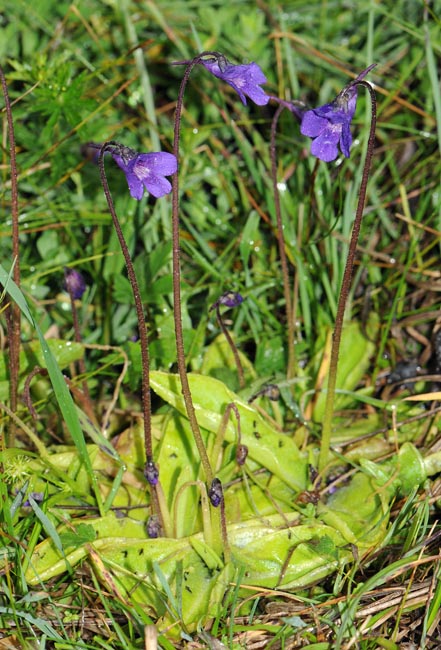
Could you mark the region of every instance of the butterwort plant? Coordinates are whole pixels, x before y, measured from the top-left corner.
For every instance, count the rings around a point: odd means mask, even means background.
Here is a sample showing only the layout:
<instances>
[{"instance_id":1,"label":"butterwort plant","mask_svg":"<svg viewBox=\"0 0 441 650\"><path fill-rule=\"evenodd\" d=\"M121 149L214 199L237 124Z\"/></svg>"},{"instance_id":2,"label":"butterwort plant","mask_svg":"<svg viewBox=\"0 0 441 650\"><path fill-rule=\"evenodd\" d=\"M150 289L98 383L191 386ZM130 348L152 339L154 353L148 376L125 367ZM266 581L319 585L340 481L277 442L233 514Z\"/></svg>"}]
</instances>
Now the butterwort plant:
<instances>
[{"instance_id":1,"label":"butterwort plant","mask_svg":"<svg viewBox=\"0 0 441 650\"><path fill-rule=\"evenodd\" d=\"M288 329L288 378L293 377L295 360L293 351L295 318L292 306L289 273L284 241L279 192L277 182L276 139L277 122L283 109L287 107L300 123L300 131L304 135L312 138L311 153L318 159L326 163L334 161L338 156L339 150L346 157L350 156L352 141L351 124L355 114L359 86L363 86L369 91L371 100L371 122L366 157L363 168L356 211L342 283L340 291L332 340L331 354L319 459L319 469L323 471L328 460L335 395L338 360L345 308L347 302L354 265L357 244L361 226L367 186L374 148L376 120L376 100L375 93L371 85L364 80L367 75L377 64L371 64L343 88L334 100L316 108L307 109L298 102L289 102L276 97L272 97L279 105L274 115L271 130L271 144L270 148L271 166L277 224L277 234L281 261Z\"/></svg>"},{"instance_id":2,"label":"butterwort plant","mask_svg":"<svg viewBox=\"0 0 441 650\"><path fill-rule=\"evenodd\" d=\"M179 178L177 173L172 176L172 246L174 319L178 369L185 406L190 425L201 462L212 506L220 512L219 519L223 541L224 557L228 556L228 544L222 484L214 475L196 416L187 374L183 335L180 290L180 265ZM186 65L185 70L180 86L176 105L174 129L173 153L178 161L182 112L185 90L192 71L196 65L202 65L213 75L229 84L237 93L243 104L247 105L247 97L259 105L265 105L271 99L260 87L267 79L257 64L236 65L229 63L224 55L218 52L205 51L188 61L179 61L174 65Z\"/></svg>"},{"instance_id":3,"label":"butterwort plant","mask_svg":"<svg viewBox=\"0 0 441 650\"><path fill-rule=\"evenodd\" d=\"M339 151L349 158L352 142L351 123L355 114L357 99L358 87L366 76L376 64L372 64L360 73L355 79L345 86L333 101L319 107L308 109L302 102L296 101L288 102L272 95L271 99L279 104L272 119L270 146L271 172L277 225L277 236L283 283L287 328L288 355L287 370L287 379L293 378L295 371L295 358L294 347L296 318L291 298L291 284L283 232L283 226L277 177L276 135L278 122L282 111L286 108L293 114L300 124L301 134L312 138L311 151L312 155L324 162L332 162L338 157Z\"/></svg>"},{"instance_id":4,"label":"butterwort plant","mask_svg":"<svg viewBox=\"0 0 441 650\"><path fill-rule=\"evenodd\" d=\"M145 476L152 488L152 495L158 497L158 486L159 474L153 462L151 428L151 403L149 369L148 338L144 321L144 314L138 284L129 252L118 221L106 180L103 160L106 153L110 154L116 163L124 172L132 198L139 200L143 197L145 189L158 199L173 190L175 196L177 189L178 145L174 144L174 153L159 152L153 153L140 153L119 143L111 141L101 147L99 159L101 178L108 203L123 252L135 300L139 327L143 372L143 383L144 427L146 454ZM186 371L182 324L180 291L179 224L178 199L173 198L172 234L173 244L173 284L175 332L178 368L186 407L193 434L208 482L212 483L213 477L208 457L194 412ZM166 176L174 175L174 182L172 187ZM175 143L179 137L175 135Z\"/></svg>"},{"instance_id":5,"label":"butterwort plant","mask_svg":"<svg viewBox=\"0 0 441 650\"><path fill-rule=\"evenodd\" d=\"M259 105L265 105L270 99L260 87L267 79L257 64L236 65L229 63L223 54L213 51L204 51L190 60L174 62L174 65L185 65L185 71L180 86L176 107L174 129L173 153L178 161L182 110L185 90L192 71L196 65L202 65L213 75L229 84L238 94L243 104L247 105L247 97ZM182 392L190 425L208 486L212 485L214 477L209 458L203 442L198 422L196 417L187 375L182 325L180 289L179 200L179 178L177 173L172 176L172 244L174 319L178 370L181 382ZM216 500L211 503L216 507Z\"/></svg>"},{"instance_id":6,"label":"butterwort plant","mask_svg":"<svg viewBox=\"0 0 441 650\"><path fill-rule=\"evenodd\" d=\"M145 153L140 153L113 140L102 145L90 144L91 148L99 148L99 154L98 163L100 171L101 180L111 216L125 261L129 280L132 288L137 316L141 352L142 370L142 397L144 438L146 454L145 477L151 489L152 505L153 512L158 518L160 528L167 531L169 518L164 497L159 482L159 472L153 460L151 416L151 394L150 387L148 337L146 324L139 286L130 253L121 228L115 209L105 173L104 160L105 154L110 154L116 163L123 171L127 180L131 196L137 200L141 200L146 190L157 199L171 192L171 185L166 177L176 173L177 169L177 159L173 154L165 152Z\"/></svg>"},{"instance_id":7,"label":"butterwort plant","mask_svg":"<svg viewBox=\"0 0 441 650\"><path fill-rule=\"evenodd\" d=\"M343 88L334 101L314 109L305 111L301 117L301 133L312 138L311 153L323 162L332 162L338 155L338 149L348 158L352 142L351 125L355 113L359 86L363 86L369 91L371 102L371 122L366 156L362 173L355 217L339 297L332 341L325 407L322 428L322 436L319 457L319 470L323 471L328 461L336 385L338 360L345 310L349 293L357 246L363 215L367 186L374 148L376 121L376 98L374 88L363 79L377 64L372 64L364 70L352 81Z\"/></svg>"}]
</instances>

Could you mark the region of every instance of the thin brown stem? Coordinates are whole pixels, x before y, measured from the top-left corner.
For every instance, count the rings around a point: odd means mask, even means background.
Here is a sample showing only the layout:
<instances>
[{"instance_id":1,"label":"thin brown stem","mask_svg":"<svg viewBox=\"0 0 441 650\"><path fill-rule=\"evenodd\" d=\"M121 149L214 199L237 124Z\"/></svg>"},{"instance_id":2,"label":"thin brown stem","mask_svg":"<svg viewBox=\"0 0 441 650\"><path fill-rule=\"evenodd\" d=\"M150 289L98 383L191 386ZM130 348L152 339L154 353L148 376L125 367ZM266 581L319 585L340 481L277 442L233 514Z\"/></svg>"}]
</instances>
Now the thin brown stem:
<instances>
[{"instance_id":1,"label":"thin brown stem","mask_svg":"<svg viewBox=\"0 0 441 650\"><path fill-rule=\"evenodd\" d=\"M225 509L225 505L222 482L218 478L214 478L208 492L208 496L211 503L215 508L219 508L220 514L220 530L222 541L222 547L225 563L229 562L231 558L231 553L228 538L228 533Z\"/></svg>"},{"instance_id":2,"label":"thin brown stem","mask_svg":"<svg viewBox=\"0 0 441 650\"><path fill-rule=\"evenodd\" d=\"M111 216L124 258L127 270L128 276L132 289L137 317L140 342L142 369L142 396L144 431L144 437L147 463L152 461L151 413L151 399L149 365L148 336L141 296L138 283L128 247L126 242L116 213L106 177L104 166L104 156L107 147L111 147L113 143L105 143L101 149L98 162L100 171L101 180Z\"/></svg>"},{"instance_id":3,"label":"thin brown stem","mask_svg":"<svg viewBox=\"0 0 441 650\"><path fill-rule=\"evenodd\" d=\"M370 84L364 81L358 81L357 84L366 87L370 93L371 103L371 121L369 137L358 198L357 206L341 288L337 307L336 318L332 340L328 381L324 414L318 467L320 472L324 469L328 460L330 446L332 422L334 406L339 352L344 320L345 310L349 294L357 247L363 215L367 187L374 149L376 124L376 99L375 92Z\"/></svg>"},{"instance_id":4,"label":"thin brown stem","mask_svg":"<svg viewBox=\"0 0 441 650\"><path fill-rule=\"evenodd\" d=\"M222 316L220 312L220 306L221 305L217 304L215 310L217 320L220 328L227 341L228 344L233 354L234 359L238 374L239 382L239 386L242 390L245 386L245 380L243 367L240 358L237 348L228 330L223 321Z\"/></svg>"},{"instance_id":5,"label":"thin brown stem","mask_svg":"<svg viewBox=\"0 0 441 650\"><path fill-rule=\"evenodd\" d=\"M66 287L70 298L74 335L75 342L81 343L82 341L81 332L75 298L72 288L68 282L66 282ZM82 384L83 391L85 399L88 405L88 410L93 413L93 410L87 381L84 377ZM78 361L78 371L85 377L87 371L83 356Z\"/></svg>"},{"instance_id":6,"label":"thin brown stem","mask_svg":"<svg viewBox=\"0 0 441 650\"><path fill-rule=\"evenodd\" d=\"M210 486L213 480L213 473L197 420L192 399L186 368L186 364L182 324L182 317L180 287L180 245L179 196L179 180L178 173L174 173L172 180L172 243L173 279L174 318L178 369L184 401L190 425L204 471L207 482ZM186 63L186 69L181 83L176 106L174 132L173 152L179 164L179 149L181 118L182 112L184 92L193 67L208 55L218 56L216 52L203 52L191 61Z\"/></svg>"},{"instance_id":7,"label":"thin brown stem","mask_svg":"<svg viewBox=\"0 0 441 650\"><path fill-rule=\"evenodd\" d=\"M18 190L18 177L14 128L12 112L6 80L3 70L0 66L0 77L4 97L7 120L10 149L11 193L12 242L13 273L12 277L16 285L20 288L19 223ZM10 372L10 403L11 411L15 413L17 408L18 398L19 361L20 345L21 317L20 309L16 303L12 303L7 310L7 323L9 346ZM12 423L10 431L9 444L14 445L15 429L15 423Z\"/></svg>"},{"instance_id":8,"label":"thin brown stem","mask_svg":"<svg viewBox=\"0 0 441 650\"><path fill-rule=\"evenodd\" d=\"M98 161L101 180L111 216L125 261L129 280L132 289L137 317L140 342L142 369L142 397L144 440L146 455L146 464L144 470L144 475L150 486L152 514L157 516L160 531L164 531L164 521L160 506L160 500L158 496L158 488L159 472L153 460L152 439L151 407L150 372L147 328L139 286L130 254L116 213L105 173L104 162L104 156L106 149L113 150L114 142L104 143L101 148Z\"/></svg>"},{"instance_id":9,"label":"thin brown stem","mask_svg":"<svg viewBox=\"0 0 441 650\"><path fill-rule=\"evenodd\" d=\"M36 410L33 405L30 390L31 383L33 378L38 375L45 376L49 375L47 369L35 366L26 378L23 390L23 400L25 404L28 408L30 414L35 422L38 418L38 414Z\"/></svg>"},{"instance_id":10,"label":"thin brown stem","mask_svg":"<svg viewBox=\"0 0 441 650\"><path fill-rule=\"evenodd\" d=\"M295 367L295 350L294 346L295 330L294 312L292 306L290 281L287 257L283 232L283 225L281 212L280 197L277 181L277 166L276 137L277 127L280 115L285 106L280 103L273 117L271 128L270 150L271 166L271 170L276 218L277 224L277 238L282 271L283 286L288 334L288 350L287 379L294 377Z\"/></svg>"}]
</instances>

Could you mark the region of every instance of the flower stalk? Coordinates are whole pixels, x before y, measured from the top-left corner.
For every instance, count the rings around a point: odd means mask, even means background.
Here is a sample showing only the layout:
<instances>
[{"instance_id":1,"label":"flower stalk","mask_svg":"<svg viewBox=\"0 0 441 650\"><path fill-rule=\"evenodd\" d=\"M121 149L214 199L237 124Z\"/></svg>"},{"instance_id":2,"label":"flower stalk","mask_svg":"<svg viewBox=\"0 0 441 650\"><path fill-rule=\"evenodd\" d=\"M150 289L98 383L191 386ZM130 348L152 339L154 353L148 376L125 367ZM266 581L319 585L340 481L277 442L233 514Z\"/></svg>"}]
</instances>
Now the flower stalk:
<instances>
[{"instance_id":1,"label":"flower stalk","mask_svg":"<svg viewBox=\"0 0 441 650\"><path fill-rule=\"evenodd\" d=\"M81 274L74 269L64 267L65 285L69 295L70 300L74 333L74 340L80 344L82 340L77 308L76 304L76 300L80 300L86 289L86 284ZM78 368L80 373L84 378L82 382L82 386L89 417L93 414L93 409L86 377L86 368L84 359L82 356L78 361Z\"/></svg>"},{"instance_id":2,"label":"flower stalk","mask_svg":"<svg viewBox=\"0 0 441 650\"><path fill-rule=\"evenodd\" d=\"M172 176L172 249L173 283L174 319L178 370L186 411L208 485L212 485L213 473L211 466L196 417L187 375L185 353L183 336L180 285L181 281L180 264L180 245L179 192L179 178L177 173ZM176 106L175 115L173 152L179 162L179 150L181 119L185 89L194 66L203 61L204 57L218 54L211 52L203 52L190 61L185 61L186 69L181 82Z\"/></svg>"},{"instance_id":3,"label":"flower stalk","mask_svg":"<svg viewBox=\"0 0 441 650\"><path fill-rule=\"evenodd\" d=\"M230 64L224 55L214 51L204 51L191 60L175 62L175 65L185 65L186 69L181 82L176 106L175 117L173 152L178 161L181 119L184 93L191 73L195 65L202 64L208 71L231 86L238 94L243 104L247 104L247 96L258 105L265 105L269 102L270 98L260 86L266 82L266 78L259 66L254 63L239 65ZM186 366L182 326L180 287L180 256L179 233L179 183L178 174L174 174L172 181L172 240L174 313L178 368L186 410L208 484L213 484L213 473L205 446L202 439L195 413L186 371Z\"/></svg>"},{"instance_id":4,"label":"flower stalk","mask_svg":"<svg viewBox=\"0 0 441 650\"><path fill-rule=\"evenodd\" d=\"M332 340L329 371L325 407L322 428L321 444L318 463L319 471L322 473L328 461L331 439L332 422L334 410L338 360L345 310L349 294L357 247L363 215L367 187L374 149L376 124L376 99L375 92L370 84L357 78L349 87L356 85L364 86L369 91L371 102L371 121L366 156L363 169L355 217L340 291Z\"/></svg>"},{"instance_id":5,"label":"flower stalk","mask_svg":"<svg viewBox=\"0 0 441 650\"><path fill-rule=\"evenodd\" d=\"M295 350L294 346L295 330L295 321L293 307L291 297L291 290L287 257L283 232L283 225L281 212L280 195L277 182L277 168L276 135L278 122L282 112L285 107L283 103L280 103L274 115L271 126L270 147L271 170L274 198L274 203L277 227L277 239L282 272L283 289L284 295L287 326L288 352L287 371L287 379L291 379L294 375L295 367Z\"/></svg>"},{"instance_id":6,"label":"flower stalk","mask_svg":"<svg viewBox=\"0 0 441 650\"><path fill-rule=\"evenodd\" d=\"M98 162L101 180L109 209L125 262L129 279L132 289L137 317L140 342L142 369L142 398L144 439L146 454L146 464L144 474L151 488L153 509L157 510L158 500L154 489L158 482L158 471L153 461L152 440L151 409L150 371L147 329L139 286L130 253L121 228L114 206L105 172L104 157L106 151L113 152L115 143L109 141L101 146Z\"/></svg>"},{"instance_id":7,"label":"flower stalk","mask_svg":"<svg viewBox=\"0 0 441 650\"><path fill-rule=\"evenodd\" d=\"M12 275L15 284L20 288L20 265L18 187L18 172L17 168L15 138L13 119L7 84L3 69L0 66L0 79L4 98L8 129L10 152L11 190L12 249L13 268ZM21 312L18 305L14 302L7 307L6 316L9 346L10 382L10 408L13 413L17 411L18 397L18 387L20 364L19 356L20 352ZM16 423L12 420L9 435L9 445L14 446Z\"/></svg>"},{"instance_id":8,"label":"flower stalk","mask_svg":"<svg viewBox=\"0 0 441 650\"><path fill-rule=\"evenodd\" d=\"M209 311L215 310L217 321L222 332L225 337L233 355L238 374L239 386L242 390L245 386L245 379L244 372L237 347L234 342L223 320L220 310L220 306L223 305L231 308L240 305L243 301L243 297L239 293L231 291L227 291L210 307Z\"/></svg>"}]
</instances>

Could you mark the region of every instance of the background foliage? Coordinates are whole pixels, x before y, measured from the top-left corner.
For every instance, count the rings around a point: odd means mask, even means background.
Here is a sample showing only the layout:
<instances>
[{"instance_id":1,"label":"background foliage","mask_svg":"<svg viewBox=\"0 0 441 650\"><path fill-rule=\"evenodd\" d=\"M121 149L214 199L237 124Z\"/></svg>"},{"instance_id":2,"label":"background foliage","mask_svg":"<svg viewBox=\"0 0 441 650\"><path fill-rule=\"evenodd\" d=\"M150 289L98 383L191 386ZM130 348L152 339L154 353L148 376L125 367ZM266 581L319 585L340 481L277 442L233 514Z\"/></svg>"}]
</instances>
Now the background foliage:
<instances>
[{"instance_id":1,"label":"background foliage","mask_svg":"<svg viewBox=\"0 0 441 650\"><path fill-rule=\"evenodd\" d=\"M376 343L360 373L366 395L390 398L385 378L400 361L413 361L427 372L440 371L431 336L439 321L439 298L441 101L439 91L439 4L407 0L376 2L239 0L235 2L122 0L69 2L4 0L1 16L0 60L6 74L14 112L19 171L22 289L44 334L70 343L74 336L70 304L63 283L63 266L75 267L86 276L88 287L79 307L83 343L87 346L87 382L95 409L100 416L111 398L122 365L120 353L92 346L120 346L131 362L109 427L109 436L123 431L139 408L140 368L132 295L96 168L84 145L115 139L139 151L171 150L174 109L183 69L170 64L205 50L219 50L235 63L257 61L268 77L267 92L315 106L332 100L346 82L372 62L378 63L370 77L378 92L378 123L376 149L348 316L364 330L375 321ZM190 368L224 379L233 390L239 389L234 369L207 361L207 353L220 331L208 307L226 290L240 291L246 299L240 309L227 313L235 339L249 363L247 397L265 381L283 381L286 365L286 336L268 145L274 107L243 107L232 91L201 68L193 72L184 101L180 167L184 326ZM320 407L313 401L326 337L334 319L368 131L369 103L361 91L353 128L355 142L349 160L317 165L291 114L283 114L278 135L278 167L287 251L291 266L298 321L296 352L299 366L293 394L282 390L281 416L289 429L301 417L308 419L313 437L318 433ZM145 198L139 203L130 198L123 173L109 160L106 165L111 190L136 267L148 313L153 369L175 370L175 358L171 287L170 201ZM43 417L35 426L43 445L71 444L69 433L60 421L49 381L34 379L33 403ZM10 187L6 127L2 138L0 255L4 268L11 268ZM140 647L142 615L127 626L122 604L118 614L102 614L112 621L115 637L98 634L88 647ZM369 408L353 398L342 405L367 418L372 414ZM38 352L31 349L22 365L22 386ZM23 322L22 341L26 343L36 339L31 324ZM76 584L63 589L64 602L80 597ZM351 365L358 352L348 344L341 363ZM76 354L58 362L71 376ZM30 522L23 521L20 532L24 541L31 535ZM32 621L45 619L44 612L31 608ZM164 413L164 404L155 397L155 411ZM1 379L7 393L7 360ZM41 623L36 639L49 632ZM420 427L408 437L424 435ZM64 643L75 643L66 631Z\"/></svg>"}]
</instances>

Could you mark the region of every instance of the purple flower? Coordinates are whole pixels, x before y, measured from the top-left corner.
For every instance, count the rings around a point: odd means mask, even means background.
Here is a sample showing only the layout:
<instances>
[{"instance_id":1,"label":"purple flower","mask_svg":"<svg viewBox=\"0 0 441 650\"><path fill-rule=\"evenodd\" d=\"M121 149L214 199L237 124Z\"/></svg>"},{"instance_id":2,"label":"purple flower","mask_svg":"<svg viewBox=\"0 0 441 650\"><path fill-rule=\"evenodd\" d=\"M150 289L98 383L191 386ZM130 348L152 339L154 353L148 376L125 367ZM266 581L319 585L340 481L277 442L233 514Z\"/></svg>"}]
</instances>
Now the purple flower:
<instances>
[{"instance_id":1,"label":"purple flower","mask_svg":"<svg viewBox=\"0 0 441 650\"><path fill-rule=\"evenodd\" d=\"M86 289L86 283L82 275L76 270L68 267L64 267L65 285L67 290L74 300L81 299Z\"/></svg>"},{"instance_id":2,"label":"purple flower","mask_svg":"<svg viewBox=\"0 0 441 650\"><path fill-rule=\"evenodd\" d=\"M228 291L222 295L218 300L219 304L224 305L231 308L238 306L242 303L244 299L240 293L231 291Z\"/></svg>"},{"instance_id":3,"label":"purple flower","mask_svg":"<svg viewBox=\"0 0 441 650\"><path fill-rule=\"evenodd\" d=\"M374 66L374 64L366 69L353 81L342 90L333 102L324 105L304 112L301 118L301 133L312 138L311 153L325 162L330 162L336 159L338 155L338 145L345 156L349 158L352 141L350 125L355 113L357 97L357 82L361 81Z\"/></svg>"},{"instance_id":4,"label":"purple flower","mask_svg":"<svg viewBox=\"0 0 441 650\"><path fill-rule=\"evenodd\" d=\"M33 492L29 493L28 498L23 504L22 503L23 507L30 507L31 505L31 498L34 502L38 503L42 502L44 498L44 494L41 492Z\"/></svg>"},{"instance_id":5,"label":"purple flower","mask_svg":"<svg viewBox=\"0 0 441 650\"><path fill-rule=\"evenodd\" d=\"M213 507L218 507L221 503L223 499L223 490L221 481L217 478L214 478L208 492L208 496Z\"/></svg>"},{"instance_id":6,"label":"purple flower","mask_svg":"<svg viewBox=\"0 0 441 650\"><path fill-rule=\"evenodd\" d=\"M152 460L147 460L144 470L144 475L150 485L154 486L157 485L159 478L159 472L155 464Z\"/></svg>"},{"instance_id":7,"label":"purple flower","mask_svg":"<svg viewBox=\"0 0 441 650\"><path fill-rule=\"evenodd\" d=\"M219 297L217 301L209 308L209 311L216 309L221 305L231 308L237 307L243 302L244 298L240 293L232 291L227 291Z\"/></svg>"},{"instance_id":8,"label":"purple flower","mask_svg":"<svg viewBox=\"0 0 441 650\"><path fill-rule=\"evenodd\" d=\"M161 530L161 526L157 516L152 514L148 519L146 527L147 533L150 539L154 539L158 538L160 534Z\"/></svg>"},{"instance_id":9,"label":"purple flower","mask_svg":"<svg viewBox=\"0 0 441 650\"><path fill-rule=\"evenodd\" d=\"M202 65L215 76L229 84L238 94L243 104L247 104L246 95L256 104L260 106L265 105L269 102L270 98L262 89L259 84L266 84L267 80L259 65L253 62L248 64L236 65L228 63L224 56L220 55L215 59L201 61Z\"/></svg>"},{"instance_id":10,"label":"purple flower","mask_svg":"<svg viewBox=\"0 0 441 650\"><path fill-rule=\"evenodd\" d=\"M109 150L113 158L118 165L125 173L131 196L138 200L142 199L144 192L144 188L156 198L160 198L171 191L172 187L170 183L165 177L174 174L177 170L177 162L176 158L173 154L165 152L145 153L139 153L127 147L121 145Z\"/></svg>"}]
</instances>

